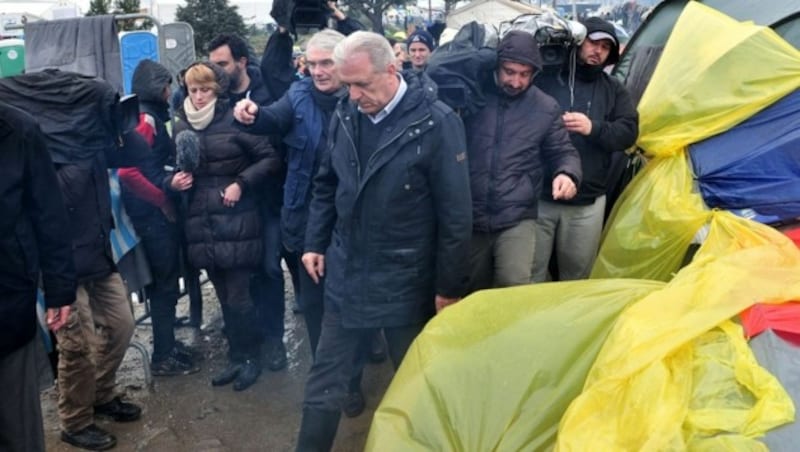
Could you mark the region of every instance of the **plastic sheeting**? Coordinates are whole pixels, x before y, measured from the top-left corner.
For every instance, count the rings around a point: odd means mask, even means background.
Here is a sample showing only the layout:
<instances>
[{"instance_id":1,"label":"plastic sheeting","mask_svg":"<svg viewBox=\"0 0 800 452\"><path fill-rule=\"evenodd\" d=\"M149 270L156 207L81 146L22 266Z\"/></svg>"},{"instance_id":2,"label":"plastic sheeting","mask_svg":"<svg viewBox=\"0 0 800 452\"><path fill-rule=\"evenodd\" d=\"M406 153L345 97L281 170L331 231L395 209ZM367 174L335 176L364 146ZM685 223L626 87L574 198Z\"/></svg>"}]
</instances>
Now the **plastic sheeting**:
<instances>
[{"instance_id":1,"label":"plastic sheeting","mask_svg":"<svg viewBox=\"0 0 800 452\"><path fill-rule=\"evenodd\" d=\"M654 158L622 195L609 219L598 258L592 272L592 278L635 277L669 280L680 264L693 236L709 217L700 197L691 190L693 182L686 160L686 147L729 129L800 87L800 52L768 28L734 20L696 2L690 2L679 19L666 45L662 58L638 107L640 115L640 133L638 145Z\"/></svg>"},{"instance_id":2,"label":"plastic sheeting","mask_svg":"<svg viewBox=\"0 0 800 452\"><path fill-rule=\"evenodd\" d=\"M367 444L367 451L517 451L538 450L553 443L560 418L573 398L577 396L597 354L619 313L628 305L663 287L664 283L650 281L607 280L543 284L478 292L436 316L413 343L375 415Z\"/></svg>"},{"instance_id":3,"label":"plastic sheeting","mask_svg":"<svg viewBox=\"0 0 800 452\"><path fill-rule=\"evenodd\" d=\"M792 242L775 230L720 211L713 214L708 238L690 265L681 270L664 289L631 306L618 320L586 381L584 391L571 405L563 418L558 437L560 450L750 450L758 445L752 441L769 429L794 420L794 408L788 396L775 379L756 364L745 342L741 328L726 321L759 299L772 304L794 299L800 294L800 253ZM721 323L723 333L714 330Z\"/></svg>"},{"instance_id":4,"label":"plastic sheeting","mask_svg":"<svg viewBox=\"0 0 800 452\"><path fill-rule=\"evenodd\" d=\"M727 209L751 208L759 214L771 216L780 221L800 217L800 90L797 90L730 130L724 133L690 146L689 153L703 198L709 207Z\"/></svg>"},{"instance_id":5,"label":"plastic sheeting","mask_svg":"<svg viewBox=\"0 0 800 452\"><path fill-rule=\"evenodd\" d=\"M688 145L725 131L800 87L800 51L779 37L772 29L747 22L738 22L712 9L695 2L689 2L679 19L667 43L657 68L639 104L640 130L638 145L650 155L659 156L675 155Z\"/></svg>"}]
</instances>

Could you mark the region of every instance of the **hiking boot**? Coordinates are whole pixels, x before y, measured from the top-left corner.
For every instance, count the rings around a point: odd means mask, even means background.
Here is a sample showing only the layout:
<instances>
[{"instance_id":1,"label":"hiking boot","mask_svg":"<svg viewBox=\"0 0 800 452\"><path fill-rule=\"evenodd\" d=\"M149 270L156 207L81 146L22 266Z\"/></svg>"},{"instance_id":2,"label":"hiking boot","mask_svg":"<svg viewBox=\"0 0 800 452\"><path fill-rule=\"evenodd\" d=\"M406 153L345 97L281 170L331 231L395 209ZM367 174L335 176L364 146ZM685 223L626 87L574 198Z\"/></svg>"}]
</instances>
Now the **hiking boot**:
<instances>
[{"instance_id":1,"label":"hiking boot","mask_svg":"<svg viewBox=\"0 0 800 452\"><path fill-rule=\"evenodd\" d=\"M129 422L138 420L141 416L141 408L133 403L123 402L119 397L115 397L110 401L101 405L94 406L94 414L97 416L107 418L117 422Z\"/></svg>"},{"instance_id":2,"label":"hiking boot","mask_svg":"<svg viewBox=\"0 0 800 452\"><path fill-rule=\"evenodd\" d=\"M200 368L189 355L179 352L176 347L164 360L151 362L151 372L153 376L175 376L192 374L198 372Z\"/></svg>"},{"instance_id":3,"label":"hiking boot","mask_svg":"<svg viewBox=\"0 0 800 452\"><path fill-rule=\"evenodd\" d=\"M267 368L271 371L278 371L284 369L287 365L286 349L282 339L269 339L266 344L267 350L266 354L267 364Z\"/></svg>"},{"instance_id":4,"label":"hiking boot","mask_svg":"<svg viewBox=\"0 0 800 452\"><path fill-rule=\"evenodd\" d=\"M221 386L226 385L234 381L242 370L242 363L234 362L229 362L226 368L212 378L211 382L212 386Z\"/></svg>"},{"instance_id":5,"label":"hiking boot","mask_svg":"<svg viewBox=\"0 0 800 452\"><path fill-rule=\"evenodd\" d=\"M257 361L253 360L247 360L242 363L240 371L234 382L233 387L234 391L243 391L255 383L261 373L261 367Z\"/></svg>"},{"instance_id":6,"label":"hiking boot","mask_svg":"<svg viewBox=\"0 0 800 452\"><path fill-rule=\"evenodd\" d=\"M349 418L353 418L358 416L362 414L365 408L365 401L362 393L359 389L358 391L349 392L346 396L344 402L342 406L342 412Z\"/></svg>"},{"instance_id":7,"label":"hiking boot","mask_svg":"<svg viewBox=\"0 0 800 452\"><path fill-rule=\"evenodd\" d=\"M76 432L61 431L61 440L76 447L89 450L106 450L114 447L117 443L115 436L95 425L96 424L92 424Z\"/></svg>"}]
</instances>

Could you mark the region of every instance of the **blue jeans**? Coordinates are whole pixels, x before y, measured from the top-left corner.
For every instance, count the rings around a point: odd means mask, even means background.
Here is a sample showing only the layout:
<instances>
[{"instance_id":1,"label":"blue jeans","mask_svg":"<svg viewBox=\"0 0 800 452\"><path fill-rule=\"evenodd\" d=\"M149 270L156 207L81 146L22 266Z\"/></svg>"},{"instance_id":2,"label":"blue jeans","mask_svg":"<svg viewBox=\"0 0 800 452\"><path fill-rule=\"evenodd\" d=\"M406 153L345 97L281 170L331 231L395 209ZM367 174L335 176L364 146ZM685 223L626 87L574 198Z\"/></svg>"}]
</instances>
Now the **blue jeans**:
<instances>
[{"instance_id":1,"label":"blue jeans","mask_svg":"<svg viewBox=\"0 0 800 452\"><path fill-rule=\"evenodd\" d=\"M263 223L264 259L263 266L254 273L251 282L251 294L257 311L258 325L265 339L270 340L281 340L285 330L284 322L285 308L284 285L283 271L281 265L282 249L280 218L280 212L274 212L270 209L265 209L262 217Z\"/></svg>"}]
</instances>

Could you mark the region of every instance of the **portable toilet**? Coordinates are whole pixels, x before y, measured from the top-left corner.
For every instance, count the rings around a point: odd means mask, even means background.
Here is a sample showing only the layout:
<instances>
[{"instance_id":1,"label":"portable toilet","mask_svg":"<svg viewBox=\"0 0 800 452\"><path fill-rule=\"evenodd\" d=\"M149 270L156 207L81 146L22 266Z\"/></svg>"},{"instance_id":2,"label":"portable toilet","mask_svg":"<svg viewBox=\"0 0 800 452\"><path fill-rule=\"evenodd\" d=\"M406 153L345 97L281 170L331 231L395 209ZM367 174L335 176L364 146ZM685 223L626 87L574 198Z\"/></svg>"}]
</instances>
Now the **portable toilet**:
<instances>
[{"instance_id":1,"label":"portable toilet","mask_svg":"<svg viewBox=\"0 0 800 452\"><path fill-rule=\"evenodd\" d=\"M148 31L134 31L130 32L126 32L120 35L120 49L122 64L123 87L126 94L130 94L133 72L140 61L144 59L149 59L155 61L159 61L158 43L158 37L153 33Z\"/></svg>"},{"instance_id":2,"label":"portable toilet","mask_svg":"<svg viewBox=\"0 0 800 452\"><path fill-rule=\"evenodd\" d=\"M25 64L25 56L24 41L21 39L5 39L0 41L0 77L7 77L19 75L24 72Z\"/></svg>"}]
</instances>

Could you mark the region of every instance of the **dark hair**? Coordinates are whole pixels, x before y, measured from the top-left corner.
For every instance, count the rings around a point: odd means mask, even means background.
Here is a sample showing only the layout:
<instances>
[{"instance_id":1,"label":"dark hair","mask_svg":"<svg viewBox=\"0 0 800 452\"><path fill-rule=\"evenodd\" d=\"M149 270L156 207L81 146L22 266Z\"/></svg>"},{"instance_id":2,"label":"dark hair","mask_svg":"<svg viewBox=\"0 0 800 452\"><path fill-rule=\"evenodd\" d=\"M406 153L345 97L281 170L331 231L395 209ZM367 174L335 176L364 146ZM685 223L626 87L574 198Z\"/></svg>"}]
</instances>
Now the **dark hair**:
<instances>
[{"instance_id":1,"label":"dark hair","mask_svg":"<svg viewBox=\"0 0 800 452\"><path fill-rule=\"evenodd\" d=\"M250 57L247 45L241 37L231 34L220 34L210 41L207 47L209 53L224 45L228 46L234 60L237 61L243 57L247 58L249 63Z\"/></svg>"}]
</instances>

